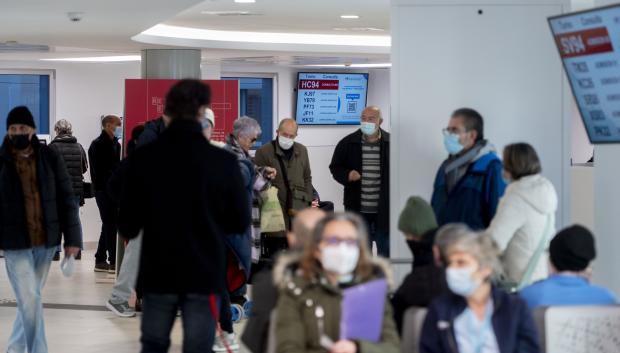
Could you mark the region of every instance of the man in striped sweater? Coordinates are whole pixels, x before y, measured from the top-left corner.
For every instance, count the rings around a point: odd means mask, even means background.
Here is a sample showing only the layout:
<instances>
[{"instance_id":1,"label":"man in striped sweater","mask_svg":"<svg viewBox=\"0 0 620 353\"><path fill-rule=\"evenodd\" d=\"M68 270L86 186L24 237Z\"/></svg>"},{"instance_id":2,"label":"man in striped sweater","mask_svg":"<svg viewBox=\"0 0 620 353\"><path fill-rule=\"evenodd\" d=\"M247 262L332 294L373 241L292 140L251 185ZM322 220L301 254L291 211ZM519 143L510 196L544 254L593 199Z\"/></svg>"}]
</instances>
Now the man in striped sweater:
<instances>
[{"instance_id":1,"label":"man in striped sweater","mask_svg":"<svg viewBox=\"0 0 620 353\"><path fill-rule=\"evenodd\" d=\"M376 243L378 255L389 257L389 133L380 128L383 121L380 109L375 106L369 106L362 111L360 129L341 140L336 147L330 166L331 172L335 180L344 186L344 206L346 210L360 213L366 221L369 229L370 241Z\"/></svg>"}]
</instances>

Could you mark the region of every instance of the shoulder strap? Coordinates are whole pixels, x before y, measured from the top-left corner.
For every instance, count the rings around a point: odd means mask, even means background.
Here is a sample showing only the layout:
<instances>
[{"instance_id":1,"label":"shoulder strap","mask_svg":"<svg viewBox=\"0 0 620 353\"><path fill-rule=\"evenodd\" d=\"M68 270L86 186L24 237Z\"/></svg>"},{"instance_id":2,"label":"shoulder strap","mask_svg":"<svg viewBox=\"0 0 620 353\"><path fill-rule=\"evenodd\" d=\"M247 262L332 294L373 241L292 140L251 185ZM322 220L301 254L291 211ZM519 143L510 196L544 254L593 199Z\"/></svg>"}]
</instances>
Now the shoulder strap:
<instances>
[{"instance_id":1,"label":"shoulder strap","mask_svg":"<svg viewBox=\"0 0 620 353\"><path fill-rule=\"evenodd\" d=\"M275 155L280 167L282 173L282 177L286 188L287 193L286 200L286 212L288 213L289 210L292 209L293 204L292 199L292 190L289 181L285 164L281 157L277 152L277 146L275 140L270 143L272 143L274 151L274 155Z\"/></svg>"},{"instance_id":2,"label":"shoulder strap","mask_svg":"<svg viewBox=\"0 0 620 353\"><path fill-rule=\"evenodd\" d=\"M552 221L553 215L549 214L546 218L546 222L545 227L538 246L535 252L529 261L524 274L517 288L519 290L526 286L530 284L531 278L536 268L545 249L546 244L548 239Z\"/></svg>"}]
</instances>

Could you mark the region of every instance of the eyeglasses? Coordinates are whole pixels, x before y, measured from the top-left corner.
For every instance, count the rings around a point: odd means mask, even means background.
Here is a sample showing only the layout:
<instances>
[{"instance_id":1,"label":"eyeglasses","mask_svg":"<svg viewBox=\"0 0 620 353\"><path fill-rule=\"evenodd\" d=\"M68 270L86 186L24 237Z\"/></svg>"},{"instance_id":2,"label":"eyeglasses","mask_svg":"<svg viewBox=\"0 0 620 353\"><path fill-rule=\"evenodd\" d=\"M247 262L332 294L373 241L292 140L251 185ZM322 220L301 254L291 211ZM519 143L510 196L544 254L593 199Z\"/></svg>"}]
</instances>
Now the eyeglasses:
<instances>
[{"instance_id":1,"label":"eyeglasses","mask_svg":"<svg viewBox=\"0 0 620 353\"><path fill-rule=\"evenodd\" d=\"M441 130L444 135L451 134L459 134L467 132L467 130L463 130L453 127L448 127Z\"/></svg>"},{"instance_id":2,"label":"eyeglasses","mask_svg":"<svg viewBox=\"0 0 620 353\"><path fill-rule=\"evenodd\" d=\"M323 239L323 241L329 246L335 245L339 245L343 243L349 246L357 246L358 244L358 240L356 239L345 239L339 238L335 236L329 236Z\"/></svg>"}]
</instances>

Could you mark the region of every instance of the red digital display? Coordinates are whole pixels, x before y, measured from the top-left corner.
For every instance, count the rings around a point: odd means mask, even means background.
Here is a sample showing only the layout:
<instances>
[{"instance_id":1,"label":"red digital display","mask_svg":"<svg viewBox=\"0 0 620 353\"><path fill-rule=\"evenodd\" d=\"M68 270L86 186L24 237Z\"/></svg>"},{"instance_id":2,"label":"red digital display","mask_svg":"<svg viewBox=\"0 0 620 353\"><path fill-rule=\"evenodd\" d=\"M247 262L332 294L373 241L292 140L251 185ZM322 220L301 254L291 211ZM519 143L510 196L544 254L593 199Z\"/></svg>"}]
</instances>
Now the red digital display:
<instances>
[{"instance_id":1,"label":"red digital display","mask_svg":"<svg viewBox=\"0 0 620 353\"><path fill-rule=\"evenodd\" d=\"M339 80L315 80L309 79L311 80L299 80L299 84L298 89L309 90L339 90Z\"/></svg>"},{"instance_id":2,"label":"red digital display","mask_svg":"<svg viewBox=\"0 0 620 353\"><path fill-rule=\"evenodd\" d=\"M603 27L562 34L554 36L563 58L568 58L595 54L613 52L613 46L607 28Z\"/></svg>"}]
</instances>

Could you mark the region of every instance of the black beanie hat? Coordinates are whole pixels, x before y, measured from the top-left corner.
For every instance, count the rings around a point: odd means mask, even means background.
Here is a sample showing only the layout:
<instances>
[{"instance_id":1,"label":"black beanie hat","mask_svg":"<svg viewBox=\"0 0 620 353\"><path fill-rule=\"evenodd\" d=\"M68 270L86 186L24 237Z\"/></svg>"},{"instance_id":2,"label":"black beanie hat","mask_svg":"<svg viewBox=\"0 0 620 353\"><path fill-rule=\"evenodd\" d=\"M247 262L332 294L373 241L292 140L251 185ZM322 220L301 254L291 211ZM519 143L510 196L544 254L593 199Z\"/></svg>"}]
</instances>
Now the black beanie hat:
<instances>
[{"instance_id":1,"label":"black beanie hat","mask_svg":"<svg viewBox=\"0 0 620 353\"><path fill-rule=\"evenodd\" d=\"M574 225L559 232L551 241L549 250L551 263L559 271L568 271L577 272L582 271L588 267L590 262L596 257L595 242L593 235L588 229L578 225Z\"/></svg>"},{"instance_id":2,"label":"black beanie hat","mask_svg":"<svg viewBox=\"0 0 620 353\"><path fill-rule=\"evenodd\" d=\"M7 117L7 131L11 125L16 124L21 124L29 126L33 128L37 128L36 127L33 116L29 109L25 106L17 106L10 111Z\"/></svg>"}]
</instances>

